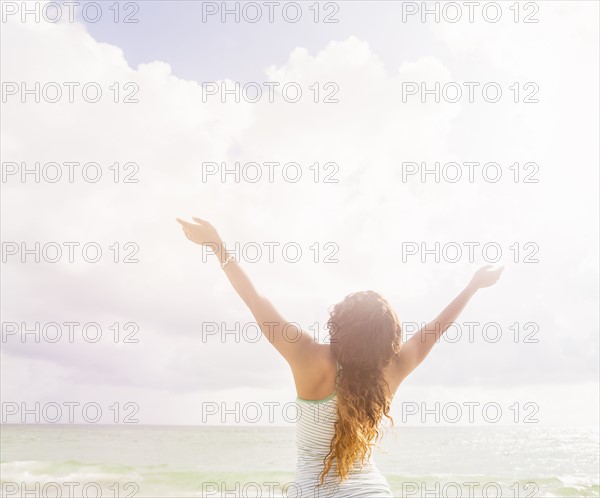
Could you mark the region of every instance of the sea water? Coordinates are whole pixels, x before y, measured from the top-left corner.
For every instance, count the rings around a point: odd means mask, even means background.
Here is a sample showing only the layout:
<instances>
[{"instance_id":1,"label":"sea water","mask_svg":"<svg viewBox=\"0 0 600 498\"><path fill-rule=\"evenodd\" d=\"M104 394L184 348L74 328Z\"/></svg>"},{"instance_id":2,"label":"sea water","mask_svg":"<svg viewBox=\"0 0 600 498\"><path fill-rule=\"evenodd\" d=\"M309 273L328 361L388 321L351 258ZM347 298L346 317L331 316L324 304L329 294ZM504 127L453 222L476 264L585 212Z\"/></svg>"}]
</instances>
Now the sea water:
<instances>
[{"instance_id":1,"label":"sea water","mask_svg":"<svg viewBox=\"0 0 600 498\"><path fill-rule=\"evenodd\" d=\"M293 482L295 463L295 432L293 427L160 426L2 425L0 443L0 477L3 496L97 496L116 497L285 496ZM599 496L599 428L485 427L400 427L387 431L375 454L375 462L390 484L395 496L487 497L536 497Z\"/></svg>"}]
</instances>

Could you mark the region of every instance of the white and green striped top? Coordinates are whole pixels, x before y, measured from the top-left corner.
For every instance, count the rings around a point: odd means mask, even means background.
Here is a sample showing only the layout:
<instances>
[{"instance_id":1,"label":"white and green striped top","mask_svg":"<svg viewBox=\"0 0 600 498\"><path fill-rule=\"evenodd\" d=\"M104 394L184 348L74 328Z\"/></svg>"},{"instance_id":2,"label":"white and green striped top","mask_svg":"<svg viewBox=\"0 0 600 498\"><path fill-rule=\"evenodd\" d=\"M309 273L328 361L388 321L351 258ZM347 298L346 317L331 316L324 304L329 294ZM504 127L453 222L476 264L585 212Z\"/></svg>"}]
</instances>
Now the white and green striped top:
<instances>
[{"instance_id":1,"label":"white and green striped top","mask_svg":"<svg viewBox=\"0 0 600 498\"><path fill-rule=\"evenodd\" d=\"M305 400L297 397L298 414L296 423L297 431L296 437L297 455L296 476L293 484L289 486L287 496L299 498L315 497L324 498L329 497L342 498L359 497L372 498L393 496L387 482L371 458L362 468L356 463L348 478L341 482L337 476L335 462L325 479L324 484L319 486L319 476L324 467L324 460L328 453L335 430L334 425L337 418L337 391L323 400Z\"/></svg>"}]
</instances>

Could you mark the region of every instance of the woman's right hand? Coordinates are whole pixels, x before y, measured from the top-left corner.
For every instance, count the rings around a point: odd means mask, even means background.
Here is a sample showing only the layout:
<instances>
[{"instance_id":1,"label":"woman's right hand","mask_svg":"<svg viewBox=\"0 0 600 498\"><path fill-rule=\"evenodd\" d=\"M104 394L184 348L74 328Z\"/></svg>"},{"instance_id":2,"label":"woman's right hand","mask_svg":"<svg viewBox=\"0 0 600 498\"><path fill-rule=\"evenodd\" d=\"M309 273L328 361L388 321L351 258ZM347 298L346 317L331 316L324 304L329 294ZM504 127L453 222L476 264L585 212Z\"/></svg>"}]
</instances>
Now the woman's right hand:
<instances>
[{"instance_id":1,"label":"woman's right hand","mask_svg":"<svg viewBox=\"0 0 600 498\"><path fill-rule=\"evenodd\" d=\"M473 288L476 289L484 288L493 286L499 279L501 275L504 270L504 266L500 267L496 269L491 269L493 265L486 265L479 269L474 275L469 285Z\"/></svg>"},{"instance_id":2,"label":"woman's right hand","mask_svg":"<svg viewBox=\"0 0 600 498\"><path fill-rule=\"evenodd\" d=\"M217 252L222 243L221 239L216 230L208 221L195 217L191 217L196 223L190 223L176 217L177 222L181 225L184 233L188 240L200 245L211 247L213 251Z\"/></svg>"}]
</instances>

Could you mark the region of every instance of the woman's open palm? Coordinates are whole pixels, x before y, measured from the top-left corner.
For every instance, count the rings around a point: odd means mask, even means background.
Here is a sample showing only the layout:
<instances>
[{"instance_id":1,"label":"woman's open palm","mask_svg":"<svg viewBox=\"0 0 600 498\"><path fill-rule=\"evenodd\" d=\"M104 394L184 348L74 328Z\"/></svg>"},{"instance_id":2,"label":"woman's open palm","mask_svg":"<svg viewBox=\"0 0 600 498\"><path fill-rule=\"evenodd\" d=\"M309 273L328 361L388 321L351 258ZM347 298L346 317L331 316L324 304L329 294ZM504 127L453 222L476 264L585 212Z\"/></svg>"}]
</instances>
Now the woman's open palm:
<instances>
[{"instance_id":1,"label":"woman's open palm","mask_svg":"<svg viewBox=\"0 0 600 498\"><path fill-rule=\"evenodd\" d=\"M496 283L499 279L501 275L504 270L504 266L496 269L492 269L494 265L485 265L477 271L474 275L472 279L471 284L477 288L483 288L490 287Z\"/></svg>"},{"instance_id":2,"label":"woman's open palm","mask_svg":"<svg viewBox=\"0 0 600 498\"><path fill-rule=\"evenodd\" d=\"M214 247L219 245L220 239L216 229L207 221L196 217L192 217L195 223L187 222L179 218L176 218L177 222L181 224L185 236L191 241L197 244Z\"/></svg>"}]
</instances>

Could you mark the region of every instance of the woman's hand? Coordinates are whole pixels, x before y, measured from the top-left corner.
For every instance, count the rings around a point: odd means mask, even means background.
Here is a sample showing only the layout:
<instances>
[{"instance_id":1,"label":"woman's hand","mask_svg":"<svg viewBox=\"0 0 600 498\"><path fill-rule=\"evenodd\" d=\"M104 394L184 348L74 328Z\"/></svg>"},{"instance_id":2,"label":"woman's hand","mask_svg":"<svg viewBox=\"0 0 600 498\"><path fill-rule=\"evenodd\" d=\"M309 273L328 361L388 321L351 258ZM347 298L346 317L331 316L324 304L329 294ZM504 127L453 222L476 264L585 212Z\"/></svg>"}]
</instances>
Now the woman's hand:
<instances>
[{"instance_id":1,"label":"woman's hand","mask_svg":"<svg viewBox=\"0 0 600 498\"><path fill-rule=\"evenodd\" d=\"M211 247L213 251L217 252L222 243L221 239L216 230L208 221L195 217L191 217L196 223L189 223L176 217L176 219L180 224L186 237L191 241L197 244Z\"/></svg>"},{"instance_id":2,"label":"woman's hand","mask_svg":"<svg viewBox=\"0 0 600 498\"><path fill-rule=\"evenodd\" d=\"M474 289L479 289L493 286L499 279L501 275L504 270L504 266L500 267L496 269L491 269L493 265L486 265L479 269L473 276L469 286Z\"/></svg>"}]
</instances>

